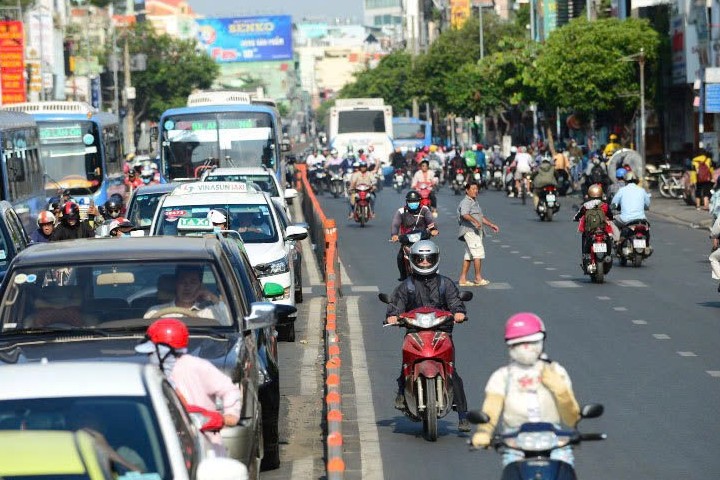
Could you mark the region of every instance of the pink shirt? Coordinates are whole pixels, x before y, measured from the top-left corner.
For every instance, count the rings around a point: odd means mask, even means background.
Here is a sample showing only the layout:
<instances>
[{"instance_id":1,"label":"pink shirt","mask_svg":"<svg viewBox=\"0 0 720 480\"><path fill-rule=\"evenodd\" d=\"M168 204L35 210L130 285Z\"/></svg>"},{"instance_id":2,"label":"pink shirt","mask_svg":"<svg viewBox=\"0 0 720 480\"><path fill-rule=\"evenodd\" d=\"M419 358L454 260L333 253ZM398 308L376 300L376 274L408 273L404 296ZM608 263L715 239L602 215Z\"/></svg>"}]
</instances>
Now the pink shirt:
<instances>
[{"instance_id":1,"label":"pink shirt","mask_svg":"<svg viewBox=\"0 0 720 480\"><path fill-rule=\"evenodd\" d=\"M240 417L242 400L240 388L226 375L208 361L191 355L186 354L179 357L172 371L171 380L176 388L189 404L198 406L210 410L217 410L215 399L219 397L224 408L224 414L229 414Z\"/></svg>"}]
</instances>

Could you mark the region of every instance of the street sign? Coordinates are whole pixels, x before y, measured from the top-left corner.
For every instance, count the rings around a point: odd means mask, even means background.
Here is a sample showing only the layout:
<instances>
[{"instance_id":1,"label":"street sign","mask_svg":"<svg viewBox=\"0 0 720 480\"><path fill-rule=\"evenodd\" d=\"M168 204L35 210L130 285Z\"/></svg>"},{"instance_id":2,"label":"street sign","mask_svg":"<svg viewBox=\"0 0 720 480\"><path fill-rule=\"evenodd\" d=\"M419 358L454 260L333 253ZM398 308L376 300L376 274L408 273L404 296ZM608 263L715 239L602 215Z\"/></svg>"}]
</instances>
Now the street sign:
<instances>
[{"instance_id":1,"label":"street sign","mask_svg":"<svg viewBox=\"0 0 720 480\"><path fill-rule=\"evenodd\" d=\"M705 85L705 113L720 113L720 83L709 83Z\"/></svg>"}]
</instances>

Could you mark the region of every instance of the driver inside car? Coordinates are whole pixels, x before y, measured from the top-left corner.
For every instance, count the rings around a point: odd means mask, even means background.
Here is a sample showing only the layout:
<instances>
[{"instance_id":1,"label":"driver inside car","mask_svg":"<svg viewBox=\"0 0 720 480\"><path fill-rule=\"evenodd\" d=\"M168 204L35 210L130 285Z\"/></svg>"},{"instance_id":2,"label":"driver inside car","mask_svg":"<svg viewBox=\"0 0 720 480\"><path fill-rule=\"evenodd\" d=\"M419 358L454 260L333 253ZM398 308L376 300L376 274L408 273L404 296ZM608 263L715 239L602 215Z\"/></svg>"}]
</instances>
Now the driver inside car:
<instances>
[{"instance_id":1,"label":"driver inside car","mask_svg":"<svg viewBox=\"0 0 720 480\"><path fill-rule=\"evenodd\" d=\"M167 316L192 316L220 320L226 318L227 314L218 296L203 286L203 268L198 266L177 266L175 274L175 297L173 301L153 306L145 313L144 318L155 318L160 315Z\"/></svg>"}]
</instances>

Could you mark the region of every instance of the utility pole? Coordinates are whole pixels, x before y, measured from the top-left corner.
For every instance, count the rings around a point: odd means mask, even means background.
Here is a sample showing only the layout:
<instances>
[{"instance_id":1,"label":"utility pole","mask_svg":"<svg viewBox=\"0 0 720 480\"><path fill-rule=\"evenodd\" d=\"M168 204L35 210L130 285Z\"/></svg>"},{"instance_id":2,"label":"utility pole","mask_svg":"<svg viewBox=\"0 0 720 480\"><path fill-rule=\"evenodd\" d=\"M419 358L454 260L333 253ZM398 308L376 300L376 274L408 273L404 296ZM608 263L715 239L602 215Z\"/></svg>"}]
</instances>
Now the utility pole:
<instances>
[{"instance_id":1,"label":"utility pole","mask_svg":"<svg viewBox=\"0 0 720 480\"><path fill-rule=\"evenodd\" d=\"M124 68L124 85L123 106L126 110L125 123L125 137L126 153L135 153L135 146L134 137L135 133L134 118L134 110L133 101L135 97L134 90L131 85L130 58L130 54L127 29L126 29L124 41L124 50L123 54Z\"/></svg>"},{"instance_id":2,"label":"utility pole","mask_svg":"<svg viewBox=\"0 0 720 480\"><path fill-rule=\"evenodd\" d=\"M478 5L479 17L479 32L480 54L481 61L484 57L484 39L483 16L483 4L479 3Z\"/></svg>"},{"instance_id":3,"label":"utility pole","mask_svg":"<svg viewBox=\"0 0 720 480\"><path fill-rule=\"evenodd\" d=\"M640 100L640 132L638 140L639 151L641 158L643 171L644 171L645 159L645 134L646 130L645 109L645 89L644 68L646 60L646 56L642 47L640 52L620 58L619 61L638 61L640 72L640 90L639 94ZM702 142L703 123L702 122L702 83L701 86L701 95L700 108L699 129Z\"/></svg>"}]
</instances>

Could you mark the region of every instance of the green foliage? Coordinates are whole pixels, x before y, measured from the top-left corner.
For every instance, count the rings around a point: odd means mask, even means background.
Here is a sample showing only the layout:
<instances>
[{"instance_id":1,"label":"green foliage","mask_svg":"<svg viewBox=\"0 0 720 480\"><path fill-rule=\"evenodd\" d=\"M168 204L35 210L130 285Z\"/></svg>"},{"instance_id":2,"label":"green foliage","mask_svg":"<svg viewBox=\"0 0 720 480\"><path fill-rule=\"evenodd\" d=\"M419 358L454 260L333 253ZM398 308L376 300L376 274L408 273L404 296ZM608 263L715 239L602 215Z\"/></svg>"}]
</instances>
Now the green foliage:
<instances>
[{"instance_id":1,"label":"green foliage","mask_svg":"<svg viewBox=\"0 0 720 480\"><path fill-rule=\"evenodd\" d=\"M323 129L327 127L325 123L327 115L331 107L335 106L335 100L333 99L322 102L318 109L316 111L315 116L317 124Z\"/></svg>"},{"instance_id":2,"label":"green foliage","mask_svg":"<svg viewBox=\"0 0 720 480\"><path fill-rule=\"evenodd\" d=\"M637 63L633 61L622 61L622 58L639 53L643 47L646 57L646 63L651 64L656 61L659 37L656 31L652 29L647 21L633 18L622 20L611 18L589 22L582 17L551 33L536 63L536 77L540 96L550 108L557 106L574 110L583 115L590 115L594 112L616 111L629 116L637 107L640 99L635 95L639 89L639 77ZM650 78L646 67L646 79Z\"/></svg>"},{"instance_id":3,"label":"green foliage","mask_svg":"<svg viewBox=\"0 0 720 480\"><path fill-rule=\"evenodd\" d=\"M159 36L148 23L136 24L129 34L130 54L141 53L147 54L147 68L144 72L132 72L132 85L136 87L137 97L135 101L135 108L138 122L146 118L153 119L159 118L162 112L169 108L186 105L188 95L195 89L209 89L220 70L214 60L203 52L198 52L194 40L179 40L164 34ZM118 40L118 45L122 46L122 40Z\"/></svg>"}]
</instances>

